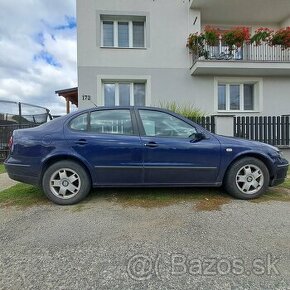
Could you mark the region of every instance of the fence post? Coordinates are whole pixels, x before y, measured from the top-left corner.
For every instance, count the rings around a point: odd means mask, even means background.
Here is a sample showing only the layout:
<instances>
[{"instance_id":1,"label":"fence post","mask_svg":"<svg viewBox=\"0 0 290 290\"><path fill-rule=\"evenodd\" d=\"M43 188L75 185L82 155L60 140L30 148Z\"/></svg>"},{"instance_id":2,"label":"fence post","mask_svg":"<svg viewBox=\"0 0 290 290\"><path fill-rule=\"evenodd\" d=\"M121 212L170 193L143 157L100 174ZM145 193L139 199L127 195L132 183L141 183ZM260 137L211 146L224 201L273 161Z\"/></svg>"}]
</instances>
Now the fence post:
<instances>
[{"instance_id":1,"label":"fence post","mask_svg":"<svg viewBox=\"0 0 290 290\"><path fill-rule=\"evenodd\" d=\"M234 115L214 115L215 119L215 133L221 135L230 136L234 136Z\"/></svg>"},{"instance_id":2,"label":"fence post","mask_svg":"<svg viewBox=\"0 0 290 290\"><path fill-rule=\"evenodd\" d=\"M18 103L19 113L19 123L18 121L19 125L19 128L21 128L22 120L22 106L20 102Z\"/></svg>"}]
</instances>

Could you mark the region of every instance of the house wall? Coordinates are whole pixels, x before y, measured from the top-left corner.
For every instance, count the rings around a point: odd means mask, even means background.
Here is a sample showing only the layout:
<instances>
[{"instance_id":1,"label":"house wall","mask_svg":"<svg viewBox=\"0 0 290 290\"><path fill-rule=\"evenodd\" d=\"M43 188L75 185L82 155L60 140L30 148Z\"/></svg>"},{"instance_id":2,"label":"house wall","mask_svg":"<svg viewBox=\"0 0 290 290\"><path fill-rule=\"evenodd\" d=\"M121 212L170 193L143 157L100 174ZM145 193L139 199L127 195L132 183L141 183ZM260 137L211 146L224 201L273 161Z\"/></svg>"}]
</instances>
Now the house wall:
<instances>
[{"instance_id":1,"label":"house wall","mask_svg":"<svg viewBox=\"0 0 290 290\"><path fill-rule=\"evenodd\" d=\"M87 1L85 6L82 1L78 0L77 12L78 16L78 66L112 67L157 68L188 68L188 52L185 45L189 32L201 30L198 22L193 28L193 21L199 12L189 9L188 1L171 1L165 0L152 1L134 0L121 0L123 1L109 0L104 1L90 0ZM144 49L106 48L100 48L100 41L101 37L100 14L127 15L147 15L147 20L146 27L148 48Z\"/></svg>"},{"instance_id":2,"label":"house wall","mask_svg":"<svg viewBox=\"0 0 290 290\"><path fill-rule=\"evenodd\" d=\"M290 114L290 77L264 77L264 94L263 115L273 115Z\"/></svg>"},{"instance_id":3,"label":"house wall","mask_svg":"<svg viewBox=\"0 0 290 290\"><path fill-rule=\"evenodd\" d=\"M288 17L288 18L284 20L281 24L281 28L290 27L290 17Z\"/></svg>"},{"instance_id":4,"label":"house wall","mask_svg":"<svg viewBox=\"0 0 290 290\"><path fill-rule=\"evenodd\" d=\"M146 105L152 105L157 106L161 103L171 102L175 101L179 104L187 105L191 104L200 109L207 114L211 114L214 110L213 102L209 100L213 94L213 77L209 76L197 77L193 78L190 74L188 68L185 69L181 68L147 68L125 68L103 67L79 67L79 81L83 86L83 92L92 96L97 96L97 90L96 80L98 75L104 75L109 77L111 75L127 76L131 75L140 76L151 76L151 101ZM81 107L91 107L92 103L86 102L88 103L83 102ZM97 104L101 103L100 97L95 97L94 100Z\"/></svg>"},{"instance_id":5,"label":"house wall","mask_svg":"<svg viewBox=\"0 0 290 290\"><path fill-rule=\"evenodd\" d=\"M201 30L202 18L200 11L189 8L189 1L163 0L152 1L136 0L108 0L104 1L92 0L77 0L78 42L78 67L79 89L79 108L93 107L93 103L101 106L103 101L101 82L102 77L115 80L122 78L130 80L137 78L143 78L147 80L147 100L146 105L158 105L162 102L169 102L174 101L182 105L194 105L207 114L216 114L214 97L215 87L214 76L190 76L191 56L186 46L186 40L190 32L197 32ZM101 48L101 33L100 14L131 15L145 15L147 19L146 28L147 38L146 36L147 45L146 49ZM261 110L252 114L257 115L290 114L290 107L286 105L290 99L290 84L289 77L262 77L254 76L262 79L263 89ZM279 24L265 25L251 25L253 30L261 26L267 26L274 29L278 28ZM81 99L83 94L91 96L92 102Z\"/></svg>"}]
</instances>

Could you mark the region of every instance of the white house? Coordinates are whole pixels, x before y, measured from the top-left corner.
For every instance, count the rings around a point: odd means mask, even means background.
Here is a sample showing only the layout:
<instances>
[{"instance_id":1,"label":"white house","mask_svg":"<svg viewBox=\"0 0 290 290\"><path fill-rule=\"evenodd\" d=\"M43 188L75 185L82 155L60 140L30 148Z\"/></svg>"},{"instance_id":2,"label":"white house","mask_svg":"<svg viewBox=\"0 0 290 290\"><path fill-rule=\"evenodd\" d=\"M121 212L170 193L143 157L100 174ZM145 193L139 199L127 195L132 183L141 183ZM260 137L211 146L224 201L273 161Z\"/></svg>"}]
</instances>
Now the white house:
<instances>
[{"instance_id":1,"label":"white house","mask_svg":"<svg viewBox=\"0 0 290 290\"><path fill-rule=\"evenodd\" d=\"M217 54L207 59L201 58L194 59L186 45L187 38L190 33L201 32L207 24L225 30L235 26L247 26L253 32L259 27L267 27L276 30L290 25L290 0L284 0L139 0L77 0L78 58L78 102L80 109L97 105L157 105L161 103L174 101L182 105L193 105L201 109L205 114L258 115L275 115L290 114L290 49L283 50L266 45L260 48L248 48L236 57L229 59L221 56L225 47L215 47Z\"/></svg>"}]
</instances>

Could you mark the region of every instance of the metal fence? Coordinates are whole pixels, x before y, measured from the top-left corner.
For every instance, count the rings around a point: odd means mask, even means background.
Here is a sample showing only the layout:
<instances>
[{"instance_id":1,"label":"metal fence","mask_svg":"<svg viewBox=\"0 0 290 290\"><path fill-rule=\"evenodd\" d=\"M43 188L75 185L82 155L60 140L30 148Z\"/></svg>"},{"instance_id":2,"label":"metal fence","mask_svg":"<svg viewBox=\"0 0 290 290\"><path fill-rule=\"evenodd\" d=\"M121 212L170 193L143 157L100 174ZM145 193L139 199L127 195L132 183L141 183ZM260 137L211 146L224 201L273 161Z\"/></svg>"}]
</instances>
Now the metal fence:
<instances>
[{"instance_id":1,"label":"metal fence","mask_svg":"<svg viewBox=\"0 0 290 290\"><path fill-rule=\"evenodd\" d=\"M248 117L242 116L244 117L234 117L234 137L240 137L252 140L260 141L266 143L273 145L288 146L290 145L290 116L264 116Z\"/></svg>"},{"instance_id":2,"label":"metal fence","mask_svg":"<svg viewBox=\"0 0 290 290\"><path fill-rule=\"evenodd\" d=\"M207 130L213 133L215 133L215 117L213 116L205 116L201 117L187 118L194 122L205 128Z\"/></svg>"},{"instance_id":3,"label":"metal fence","mask_svg":"<svg viewBox=\"0 0 290 290\"><path fill-rule=\"evenodd\" d=\"M19 129L31 128L32 127L39 126L36 124L21 124L23 125L18 124L14 124L12 125L0 125L0 161L4 161L7 157L9 152L9 148L8 146L9 140L12 135L14 130Z\"/></svg>"},{"instance_id":4,"label":"metal fence","mask_svg":"<svg viewBox=\"0 0 290 290\"><path fill-rule=\"evenodd\" d=\"M46 108L39 106L34 105L25 103L9 101L0 100L0 125L8 125L36 124L40 125L41 124L47 122L48 119L51 119L50 111Z\"/></svg>"},{"instance_id":5,"label":"metal fence","mask_svg":"<svg viewBox=\"0 0 290 290\"><path fill-rule=\"evenodd\" d=\"M25 103L9 101L0 100L0 161L2 161L6 158L9 150L8 145L9 139L15 129L20 129L38 126L44 123L49 119L51 119L48 109L43 107Z\"/></svg>"}]
</instances>

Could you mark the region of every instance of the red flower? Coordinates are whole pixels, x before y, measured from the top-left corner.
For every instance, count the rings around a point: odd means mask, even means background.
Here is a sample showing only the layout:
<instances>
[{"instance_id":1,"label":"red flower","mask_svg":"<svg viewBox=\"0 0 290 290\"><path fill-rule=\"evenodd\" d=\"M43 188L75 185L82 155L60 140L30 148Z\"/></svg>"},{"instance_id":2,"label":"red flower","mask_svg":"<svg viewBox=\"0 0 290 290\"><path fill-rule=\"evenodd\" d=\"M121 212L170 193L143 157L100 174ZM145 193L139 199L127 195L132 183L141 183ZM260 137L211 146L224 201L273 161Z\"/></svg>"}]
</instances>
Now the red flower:
<instances>
[{"instance_id":1,"label":"red flower","mask_svg":"<svg viewBox=\"0 0 290 290\"><path fill-rule=\"evenodd\" d=\"M283 49L287 49L290 48L290 27L288 27L280 29L274 33L271 40L270 39L270 44L273 45L281 45Z\"/></svg>"},{"instance_id":2,"label":"red flower","mask_svg":"<svg viewBox=\"0 0 290 290\"><path fill-rule=\"evenodd\" d=\"M245 43L249 43L251 38L250 33L250 31L248 27L235 27L231 29L225 32L224 31L223 38L224 42L230 47L232 48L233 46L240 47Z\"/></svg>"}]
</instances>

